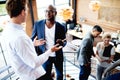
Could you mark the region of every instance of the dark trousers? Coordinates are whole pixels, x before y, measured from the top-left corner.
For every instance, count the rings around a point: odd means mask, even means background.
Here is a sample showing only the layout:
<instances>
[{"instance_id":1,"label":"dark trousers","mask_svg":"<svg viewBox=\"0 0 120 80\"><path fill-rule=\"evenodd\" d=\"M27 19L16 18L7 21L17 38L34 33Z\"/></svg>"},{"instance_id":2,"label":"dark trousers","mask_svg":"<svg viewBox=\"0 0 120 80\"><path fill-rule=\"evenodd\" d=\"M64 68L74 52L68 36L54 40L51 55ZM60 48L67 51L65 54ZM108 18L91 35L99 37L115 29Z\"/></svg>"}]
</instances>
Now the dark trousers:
<instances>
[{"instance_id":1,"label":"dark trousers","mask_svg":"<svg viewBox=\"0 0 120 80\"><path fill-rule=\"evenodd\" d=\"M79 76L79 80L88 80L88 78L91 72L91 65L86 66L84 65L80 65L80 71Z\"/></svg>"},{"instance_id":2,"label":"dark trousers","mask_svg":"<svg viewBox=\"0 0 120 80\"><path fill-rule=\"evenodd\" d=\"M56 59L56 57L49 57L49 58L43 65L44 70L45 68L46 74L40 79L43 80L53 80L51 74L52 68L54 63L55 69L57 74L56 75L56 80L63 80L63 59Z\"/></svg>"}]
</instances>

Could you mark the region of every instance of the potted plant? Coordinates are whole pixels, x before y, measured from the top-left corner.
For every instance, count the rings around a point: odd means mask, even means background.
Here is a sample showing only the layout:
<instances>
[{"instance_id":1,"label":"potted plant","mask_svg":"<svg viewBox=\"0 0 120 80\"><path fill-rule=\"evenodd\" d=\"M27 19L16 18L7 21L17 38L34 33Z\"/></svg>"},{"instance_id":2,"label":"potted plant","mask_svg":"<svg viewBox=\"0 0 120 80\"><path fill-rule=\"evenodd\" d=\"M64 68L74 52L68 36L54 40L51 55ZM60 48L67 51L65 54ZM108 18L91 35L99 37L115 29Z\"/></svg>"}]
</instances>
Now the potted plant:
<instances>
[{"instance_id":1,"label":"potted plant","mask_svg":"<svg viewBox=\"0 0 120 80\"><path fill-rule=\"evenodd\" d=\"M0 26L0 36L3 30L2 26L1 28Z\"/></svg>"},{"instance_id":2,"label":"potted plant","mask_svg":"<svg viewBox=\"0 0 120 80\"><path fill-rule=\"evenodd\" d=\"M1 28L0 26L0 32L4 31L3 30L2 26Z\"/></svg>"}]
</instances>

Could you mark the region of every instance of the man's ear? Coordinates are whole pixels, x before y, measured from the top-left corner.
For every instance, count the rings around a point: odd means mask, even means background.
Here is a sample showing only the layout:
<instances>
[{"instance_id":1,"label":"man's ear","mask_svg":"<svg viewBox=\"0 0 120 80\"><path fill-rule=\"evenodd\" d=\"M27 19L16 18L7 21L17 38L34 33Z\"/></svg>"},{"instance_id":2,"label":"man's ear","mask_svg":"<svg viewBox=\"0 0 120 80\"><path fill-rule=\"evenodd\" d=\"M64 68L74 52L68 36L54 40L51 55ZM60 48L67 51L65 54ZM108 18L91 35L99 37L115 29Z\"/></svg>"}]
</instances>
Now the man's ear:
<instances>
[{"instance_id":1,"label":"man's ear","mask_svg":"<svg viewBox=\"0 0 120 80\"><path fill-rule=\"evenodd\" d=\"M57 11L55 11L55 15L57 15Z\"/></svg>"},{"instance_id":2,"label":"man's ear","mask_svg":"<svg viewBox=\"0 0 120 80\"><path fill-rule=\"evenodd\" d=\"M25 14L25 10L22 10L21 13L22 16L26 15Z\"/></svg>"}]
</instances>

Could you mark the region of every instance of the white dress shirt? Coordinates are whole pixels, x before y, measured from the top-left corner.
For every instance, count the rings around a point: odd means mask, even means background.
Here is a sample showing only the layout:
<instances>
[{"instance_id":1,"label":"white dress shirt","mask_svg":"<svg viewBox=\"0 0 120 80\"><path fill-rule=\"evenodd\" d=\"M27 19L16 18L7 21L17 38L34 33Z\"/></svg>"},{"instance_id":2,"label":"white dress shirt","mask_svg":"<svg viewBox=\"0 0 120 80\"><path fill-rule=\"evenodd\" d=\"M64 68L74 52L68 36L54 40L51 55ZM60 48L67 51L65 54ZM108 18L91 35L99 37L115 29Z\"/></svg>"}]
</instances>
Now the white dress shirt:
<instances>
[{"instance_id":1,"label":"white dress shirt","mask_svg":"<svg viewBox=\"0 0 120 80\"><path fill-rule=\"evenodd\" d=\"M3 34L6 44L7 49L9 53L8 54L10 58L10 61L11 65L13 68L15 72L19 76L21 80L34 80L45 74L45 70L43 69L42 65L48 58L50 54L51 52L52 54L51 50L46 51L45 53L39 56L36 55L36 54L32 40L27 35L23 29L24 28L20 25L9 22L3 32Z\"/></svg>"}]
</instances>

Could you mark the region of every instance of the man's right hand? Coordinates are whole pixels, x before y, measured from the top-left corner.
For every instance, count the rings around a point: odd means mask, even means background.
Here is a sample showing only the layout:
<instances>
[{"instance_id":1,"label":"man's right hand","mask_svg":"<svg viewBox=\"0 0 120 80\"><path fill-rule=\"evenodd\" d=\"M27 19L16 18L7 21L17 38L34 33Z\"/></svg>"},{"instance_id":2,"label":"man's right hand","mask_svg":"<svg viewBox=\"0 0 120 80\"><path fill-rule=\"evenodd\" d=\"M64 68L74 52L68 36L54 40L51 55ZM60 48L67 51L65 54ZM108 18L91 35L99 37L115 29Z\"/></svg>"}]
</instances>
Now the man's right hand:
<instances>
[{"instance_id":1,"label":"man's right hand","mask_svg":"<svg viewBox=\"0 0 120 80\"><path fill-rule=\"evenodd\" d=\"M65 39L61 40L63 39L57 39L56 43L60 45L58 46L63 46L65 41L67 40Z\"/></svg>"}]
</instances>

